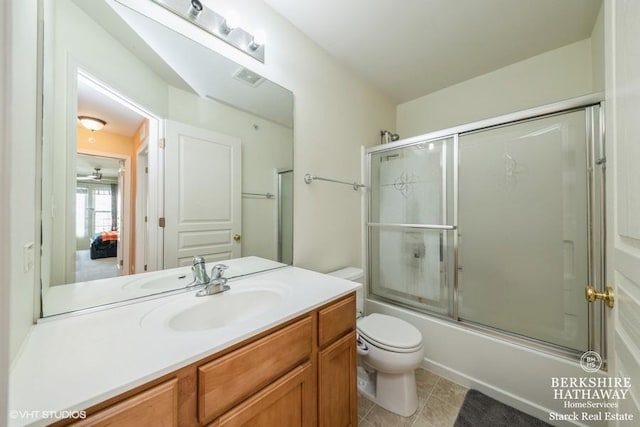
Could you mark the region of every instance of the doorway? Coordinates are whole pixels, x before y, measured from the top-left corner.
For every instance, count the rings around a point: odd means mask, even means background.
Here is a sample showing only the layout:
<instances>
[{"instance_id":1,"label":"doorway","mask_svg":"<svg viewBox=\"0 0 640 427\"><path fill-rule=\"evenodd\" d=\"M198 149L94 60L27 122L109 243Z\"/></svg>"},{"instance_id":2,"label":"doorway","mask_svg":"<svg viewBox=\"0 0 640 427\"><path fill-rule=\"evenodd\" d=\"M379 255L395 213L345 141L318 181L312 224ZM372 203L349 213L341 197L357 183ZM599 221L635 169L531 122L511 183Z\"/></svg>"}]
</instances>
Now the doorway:
<instances>
[{"instance_id":1,"label":"doorway","mask_svg":"<svg viewBox=\"0 0 640 427\"><path fill-rule=\"evenodd\" d=\"M122 258L122 243L119 238L119 232L122 228L123 211L125 207L122 201L125 190L123 185L124 179L125 159L78 153L76 159L76 201L75 205L76 229L76 281L81 282L118 276L121 272L120 265Z\"/></svg>"}]
</instances>

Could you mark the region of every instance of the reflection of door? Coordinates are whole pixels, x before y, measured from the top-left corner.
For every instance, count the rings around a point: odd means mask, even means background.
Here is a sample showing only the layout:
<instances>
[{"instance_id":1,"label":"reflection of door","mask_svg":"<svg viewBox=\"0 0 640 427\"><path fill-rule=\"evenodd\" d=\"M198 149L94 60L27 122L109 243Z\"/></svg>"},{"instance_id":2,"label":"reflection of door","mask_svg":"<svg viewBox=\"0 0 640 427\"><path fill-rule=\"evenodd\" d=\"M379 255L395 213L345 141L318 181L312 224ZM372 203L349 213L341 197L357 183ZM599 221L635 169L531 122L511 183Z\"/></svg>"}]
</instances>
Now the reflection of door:
<instances>
[{"instance_id":1,"label":"reflection of door","mask_svg":"<svg viewBox=\"0 0 640 427\"><path fill-rule=\"evenodd\" d=\"M164 234L164 267L169 268L190 264L194 255L204 256L207 261L215 261L239 257L241 253L240 241L234 241L234 235L241 235L241 141L237 138L176 122L166 121L165 168L165 214L166 222Z\"/></svg>"}]
</instances>

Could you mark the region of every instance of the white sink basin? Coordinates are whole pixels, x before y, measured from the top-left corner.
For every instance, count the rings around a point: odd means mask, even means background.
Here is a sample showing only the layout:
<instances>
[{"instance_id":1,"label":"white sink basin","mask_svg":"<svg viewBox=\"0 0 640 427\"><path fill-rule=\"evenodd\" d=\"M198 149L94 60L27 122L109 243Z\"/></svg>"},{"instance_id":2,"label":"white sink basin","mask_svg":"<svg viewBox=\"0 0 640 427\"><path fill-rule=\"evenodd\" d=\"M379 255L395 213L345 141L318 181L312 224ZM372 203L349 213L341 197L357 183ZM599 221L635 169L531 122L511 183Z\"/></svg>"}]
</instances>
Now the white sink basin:
<instances>
[{"instance_id":1,"label":"white sink basin","mask_svg":"<svg viewBox=\"0 0 640 427\"><path fill-rule=\"evenodd\" d=\"M250 284L230 283L231 290L218 294L196 298L195 293L190 293L176 300L158 307L145 315L141 320L141 327L160 327L179 332L192 332L212 330L225 327L254 318L277 307L289 291L288 286L279 282L263 281L257 281Z\"/></svg>"}]
</instances>

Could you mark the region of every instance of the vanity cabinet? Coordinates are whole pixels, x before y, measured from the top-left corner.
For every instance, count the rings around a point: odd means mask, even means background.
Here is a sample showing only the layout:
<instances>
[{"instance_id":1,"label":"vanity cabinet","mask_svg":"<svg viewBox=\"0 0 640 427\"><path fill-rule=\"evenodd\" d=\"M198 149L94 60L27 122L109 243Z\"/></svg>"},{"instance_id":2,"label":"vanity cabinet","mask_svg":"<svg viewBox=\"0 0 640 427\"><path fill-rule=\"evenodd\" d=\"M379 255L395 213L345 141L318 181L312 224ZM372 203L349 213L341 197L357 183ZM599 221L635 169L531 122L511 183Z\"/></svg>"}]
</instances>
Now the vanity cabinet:
<instances>
[{"instance_id":1,"label":"vanity cabinet","mask_svg":"<svg viewBox=\"0 0 640 427\"><path fill-rule=\"evenodd\" d=\"M357 395L356 378L357 374L356 357L355 317L356 308L354 297L350 297L319 311L319 340L318 367L318 426L323 427L357 427Z\"/></svg>"},{"instance_id":2,"label":"vanity cabinet","mask_svg":"<svg viewBox=\"0 0 640 427\"><path fill-rule=\"evenodd\" d=\"M145 425L163 427L178 426L178 383L175 378L139 393L73 424L75 426L90 426L94 427L103 426L136 427Z\"/></svg>"},{"instance_id":3,"label":"vanity cabinet","mask_svg":"<svg viewBox=\"0 0 640 427\"><path fill-rule=\"evenodd\" d=\"M310 359L313 346L312 316L308 316L288 326L198 368L198 418L201 423L205 423L221 415L248 397L269 384L304 361Z\"/></svg>"},{"instance_id":4,"label":"vanity cabinet","mask_svg":"<svg viewBox=\"0 0 640 427\"><path fill-rule=\"evenodd\" d=\"M88 409L86 420L63 420L54 425L94 426L99 425L137 426L224 427L257 426L262 427L344 427L357 425L355 318L355 296L353 293L328 304L172 373Z\"/></svg>"}]
</instances>

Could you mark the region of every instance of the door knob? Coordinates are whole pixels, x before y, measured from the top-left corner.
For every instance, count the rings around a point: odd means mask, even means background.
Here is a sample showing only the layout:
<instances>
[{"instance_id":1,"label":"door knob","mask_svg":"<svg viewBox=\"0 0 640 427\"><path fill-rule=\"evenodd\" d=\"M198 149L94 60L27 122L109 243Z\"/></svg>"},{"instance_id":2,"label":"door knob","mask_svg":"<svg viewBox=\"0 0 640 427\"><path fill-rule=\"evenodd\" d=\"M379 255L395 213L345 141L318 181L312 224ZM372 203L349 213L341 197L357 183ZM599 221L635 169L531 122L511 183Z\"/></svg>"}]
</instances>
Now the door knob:
<instances>
[{"instance_id":1,"label":"door knob","mask_svg":"<svg viewBox=\"0 0 640 427\"><path fill-rule=\"evenodd\" d=\"M239 234L234 234L233 237L233 239L237 242L241 240L241 235Z\"/></svg>"},{"instance_id":2,"label":"door knob","mask_svg":"<svg viewBox=\"0 0 640 427\"><path fill-rule=\"evenodd\" d=\"M606 287L604 292L597 292L593 286L587 286L585 289L585 296L588 302L591 303L595 302L598 299L605 301L610 308L614 308L614 292L612 287Z\"/></svg>"}]
</instances>

